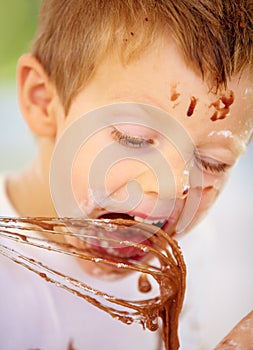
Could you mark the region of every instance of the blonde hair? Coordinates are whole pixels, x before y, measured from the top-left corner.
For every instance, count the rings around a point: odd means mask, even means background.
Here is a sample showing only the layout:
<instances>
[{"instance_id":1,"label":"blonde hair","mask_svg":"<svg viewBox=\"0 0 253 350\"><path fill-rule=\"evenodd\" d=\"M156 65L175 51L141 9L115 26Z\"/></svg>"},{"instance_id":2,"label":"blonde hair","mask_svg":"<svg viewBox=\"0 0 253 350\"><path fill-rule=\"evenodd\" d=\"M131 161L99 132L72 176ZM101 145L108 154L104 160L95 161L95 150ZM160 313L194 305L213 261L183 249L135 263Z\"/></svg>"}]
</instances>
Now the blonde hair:
<instances>
[{"instance_id":1,"label":"blonde hair","mask_svg":"<svg viewBox=\"0 0 253 350\"><path fill-rule=\"evenodd\" d=\"M123 59L129 60L135 57L156 40L160 33L169 31L182 51L187 62L200 72L204 79L208 80L211 85L217 89L222 86L226 86L227 81L235 74L252 65L253 35L253 0L123 0L44 0L42 4L37 35L32 47L32 52L42 64L45 70L56 87L66 111L67 111L72 100L92 77L101 59L112 49L117 49Z\"/></svg>"}]
</instances>

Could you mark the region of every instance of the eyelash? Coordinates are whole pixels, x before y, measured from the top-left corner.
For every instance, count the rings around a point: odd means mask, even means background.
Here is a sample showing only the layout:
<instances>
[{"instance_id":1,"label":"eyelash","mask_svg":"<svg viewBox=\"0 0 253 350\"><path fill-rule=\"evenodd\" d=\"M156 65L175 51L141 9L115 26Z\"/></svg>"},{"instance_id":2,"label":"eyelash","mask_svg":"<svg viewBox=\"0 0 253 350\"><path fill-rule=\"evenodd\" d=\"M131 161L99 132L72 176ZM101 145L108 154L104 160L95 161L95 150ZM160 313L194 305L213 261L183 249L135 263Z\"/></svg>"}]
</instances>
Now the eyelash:
<instances>
[{"instance_id":1,"label":"eyelash","mask_svg":"<svg viewBox=\"0 0 253 350\"><path fill-rule=\"evenodd\" d=\"M224 173L229 167L229 165L225 163L219 162L217 164L209 162L199 157L199 155L195 152L194 151L194 156L196 161L203 169L212 173Z\"/></svg>"},{"instance_id":2,"label":"eyelash","mask_svg":"<svg viewBox=\"0 0 253 350\"><path fill-rule=\"evenodd\" d=\"M132 148L144 148L154 144L154 140L141 138L139 137L131 136L124 134L117 129L115 128L111 133L114 139L120 144L127 147ZM205 170L214 174L217 173L224 173L229 167L229 165L225 163L219 162L217 164L209 162L201 158L200 157L197 152L194 152L194 156L197 163Z\"/></svg>"},{"instance_id":3,"label":"eyelash","mask_svg":"<svg viewBox=\"0 0 253 350\"><path fill-rule=\"evenodd\" d=\"M127 147L132 148L143 148L148 147L154 144L154 141L151 139L146 139L134 136L131 136L124 134L117 129L114 129L111 134L112 134L113 138L120 144Z\"/></svg>"}]
</instances>

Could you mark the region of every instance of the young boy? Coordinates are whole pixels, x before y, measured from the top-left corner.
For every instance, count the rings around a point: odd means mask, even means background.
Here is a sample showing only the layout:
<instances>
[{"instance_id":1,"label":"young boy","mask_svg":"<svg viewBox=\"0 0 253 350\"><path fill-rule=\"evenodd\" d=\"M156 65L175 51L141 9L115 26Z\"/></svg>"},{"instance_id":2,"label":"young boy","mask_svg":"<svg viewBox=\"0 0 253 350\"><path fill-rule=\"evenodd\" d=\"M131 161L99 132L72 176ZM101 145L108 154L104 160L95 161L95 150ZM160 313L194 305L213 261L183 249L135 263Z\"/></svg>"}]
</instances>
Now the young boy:
<instances>
[{"instance_id":1,"label":"young boy","mask_svg":"<svg viewBox=\"0 0 253 350\"><path fill-rule=\"evenodd\" d=\"M194 227L212 205L223 188L231 169L250 141L253 128L253 86L252 63L253 38L252 29L253 8L250 1L218 1L131 0L124 2L117 0L98 1L78 0L43 0L39 28L31 52L21 57L18 66L19 101L24 118L38 142L38 156L25 172L2 179L1 216L82 216L92 218L126 217L160 226L170 235L183 233ZM1 258L1 339L4 349L96 349L101 346L105 349L155 349L156 336L149 332L144 333L137 324L127 328L115 321L108 322L107 317L81 301L9 261L5 258ZM65 267L70 274L88 280L74 260L70 262L64 257L54 256L51 261ZM252 332L243 330L236 332L236 344L252 344ZM106 275L114 272L101 269L95 271L85 264L81 267L90 274ZM198 342L182 343L182 349L198 349ZM226 339L219 349L225 349L234 342ZM31 248L22 248L23 254L29 254ZM245 322L252 322L252 313Z\"/></svg>"}]
</instances>

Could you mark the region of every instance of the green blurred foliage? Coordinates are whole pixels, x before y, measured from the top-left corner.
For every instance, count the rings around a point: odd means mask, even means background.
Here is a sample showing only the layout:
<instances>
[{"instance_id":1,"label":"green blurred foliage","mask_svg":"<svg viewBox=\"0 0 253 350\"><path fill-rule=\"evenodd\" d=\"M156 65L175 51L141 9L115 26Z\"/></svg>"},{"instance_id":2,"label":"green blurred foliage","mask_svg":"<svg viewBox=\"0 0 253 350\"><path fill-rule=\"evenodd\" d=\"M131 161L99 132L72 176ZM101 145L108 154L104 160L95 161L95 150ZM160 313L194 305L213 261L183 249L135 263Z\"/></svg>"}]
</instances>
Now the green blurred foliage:
<instances>
[{"instance_id":1,"label":"green blurred foliage","mask_svg":"<svg viewBox=\"0 0 253 350\"><path fill-rule=\"evenodd\" d=\"M7 80L14 80L15 76L17 60L22 53L27 52L36 30L39 8L42 0L0 0L0 83Z\"/></svg>"}]
</instances>

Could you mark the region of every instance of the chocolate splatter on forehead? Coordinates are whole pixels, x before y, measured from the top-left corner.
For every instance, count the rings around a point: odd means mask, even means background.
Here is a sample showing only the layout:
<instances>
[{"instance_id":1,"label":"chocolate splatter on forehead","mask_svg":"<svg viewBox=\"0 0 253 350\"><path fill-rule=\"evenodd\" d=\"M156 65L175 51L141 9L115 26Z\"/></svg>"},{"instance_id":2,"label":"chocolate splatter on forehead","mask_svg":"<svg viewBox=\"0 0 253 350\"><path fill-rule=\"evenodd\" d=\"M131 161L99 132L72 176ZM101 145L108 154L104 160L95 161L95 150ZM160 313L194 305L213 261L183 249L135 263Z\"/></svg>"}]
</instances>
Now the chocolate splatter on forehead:
<instances>
[{"instance_id":1,"label":"chocolate splatter on forehead","mask_svg":"<svg viewBox=\"0 0 253 350\"><path fill-rule=\"evenodd\" d=\"M196 107L198 100L196 97L192 96L191 99L190 104L187 111L187 116L190 117L192 116Z\"/></svg>"},{"instance_id":2,"label":"chocolate splatter on forehead","mask_svg":"<svg viewBox=\"0 0 253 350\"><path fill-rule=\"evenodd\" d=\"M179 98L180 94L180 93L177 92L177 84L175 84L171 86L171 94L170 99L173 103L174 102Z\"/></svg>"},{"instance_id":3,"label":"chocolate splatter on forehead","mask_svg":"<svg viewBox=\"0 0 253 350\"><path fill-rule=\"evenodd\" d=\"M215 108L215 110L213 114L210 119L212 120L210 121L215 121L224 119L230 115L230 107L234 102L234 92L231 90L226 93L222 94L219 98L219 99L209 105L209 108Z\"/></svg>"}]
</instances>

